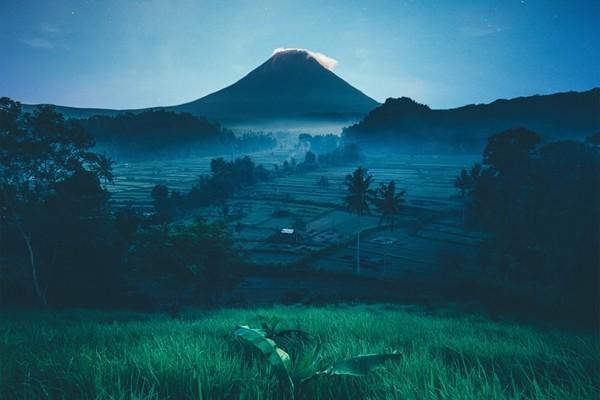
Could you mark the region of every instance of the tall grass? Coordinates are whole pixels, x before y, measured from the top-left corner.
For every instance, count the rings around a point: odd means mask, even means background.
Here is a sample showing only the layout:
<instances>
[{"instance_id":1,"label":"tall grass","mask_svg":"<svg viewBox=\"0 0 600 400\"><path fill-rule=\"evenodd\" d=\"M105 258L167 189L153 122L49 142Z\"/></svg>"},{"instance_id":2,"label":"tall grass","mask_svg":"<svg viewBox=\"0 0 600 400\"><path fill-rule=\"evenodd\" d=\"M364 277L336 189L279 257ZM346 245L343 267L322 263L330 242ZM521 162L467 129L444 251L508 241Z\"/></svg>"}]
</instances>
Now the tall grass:
<instances>
[{"instance_id":1,"label":"tall grass","mask_svg":"<svg viewBox=\"0 0 600 400\"><path fill-rule=\"evenodd\" d=\"M267 364L257 355L248 351L231 334L237 324L259 325L258 315L282 317L287 328L300 328L311 333L321 346L323 367L335 360L361 354L398 351L404 355L402 362L389 364L365 377L321 377L307 386L301 396L308 399L590 399L600 398L600 340L597 335L568 333L510 324L500 324L477 318L428 316L406 311L396 306L343 306L314 308L278 306L260 310L228 309L211 312L189 312L177 320L159 315L73 311L37 313L31 312L3 312L0 324L0 395L2 399L274 399L285 398Z\"/></svg>"}]
</instances>

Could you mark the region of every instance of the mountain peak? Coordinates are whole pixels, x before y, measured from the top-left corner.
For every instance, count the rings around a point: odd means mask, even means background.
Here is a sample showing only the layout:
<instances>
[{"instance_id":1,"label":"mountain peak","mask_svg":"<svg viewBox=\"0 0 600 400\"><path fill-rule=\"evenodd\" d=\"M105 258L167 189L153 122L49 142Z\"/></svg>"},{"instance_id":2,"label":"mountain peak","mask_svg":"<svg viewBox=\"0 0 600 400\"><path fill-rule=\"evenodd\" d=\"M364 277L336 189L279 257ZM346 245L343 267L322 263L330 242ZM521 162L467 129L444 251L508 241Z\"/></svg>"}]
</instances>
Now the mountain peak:
<instances>
[{"instance_id":1,"label":"mountain peak","mask_svg":"<svg viewBox=\"0 0 600 400\"><path fill-rule=\"evenodd\" d=\"M267 61L230 86L195 101L170 108L176 111L182 111L223 121L247 121L255 118L266 119L308 118L317 119L326 116L337 115L352 119L361 118L378 105L377 102L349 84L331 71L338 61L321 53L299 48L277 48Z\"/></svg>"},{"instance_id":2,"label":"mountain peak","mask_svg":"<svg viewBox=\"0 0 600 400\"><path fill-rule=\"evenodd\" d=\"M313 59L319 63L323 67L331 71L332 71L338 63L337 60L322 53L312 51L307 49L295 48L276 48L273 52L273 54L270 60L276 61L279 60L295 60L300 61Z\"/></svg>"}]
</instances>

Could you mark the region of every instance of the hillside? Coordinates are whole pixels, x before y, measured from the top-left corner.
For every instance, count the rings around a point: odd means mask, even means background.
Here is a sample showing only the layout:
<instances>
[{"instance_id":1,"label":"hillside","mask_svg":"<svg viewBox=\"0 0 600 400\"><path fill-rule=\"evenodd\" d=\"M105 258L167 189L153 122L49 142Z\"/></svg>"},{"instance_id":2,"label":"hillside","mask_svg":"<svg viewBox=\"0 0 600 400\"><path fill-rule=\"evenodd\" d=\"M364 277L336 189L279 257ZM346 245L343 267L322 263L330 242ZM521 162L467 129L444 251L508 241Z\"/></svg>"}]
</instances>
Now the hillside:
<instances>
[{"instance_id":1,"label":"hillside","mask_svg":"<svg viewBox=\"0 0 600 400\"><path fill-rule=\"evenodd\" d=\"M489 104L469 105L453 109L443 110L432 109L407 98L390 99L367 115L362 121L344 130L343 134L346 139L367 144L384 145L393 144L420 147L427 145L447 145L455 148L472 149L479 149L490 134L514 127L524 127L538 132L546 139L577 138L584 137L600 130L600 87L584 92L571 92L515 98L508 100L497 100Z\"/></svg>"},{"instance_id":2,"label":"hillside","mask_svg":"<svg viewBox=\"0 0 600 400\"><path fill-rule=\"evenodd\" d=\"M215 122L186 113L177 113L161 110L154 110L136 114L130 113L124 113L113 116L96 116L77 120L87 132L93 136L98 146L113 156L136 157L140 156L146 159L175 152L179 154L186 152L193 154L202 154L209 150L213 153L217 151L229 151L236 139L233 132Z\"/></svg>"}]
</instances>

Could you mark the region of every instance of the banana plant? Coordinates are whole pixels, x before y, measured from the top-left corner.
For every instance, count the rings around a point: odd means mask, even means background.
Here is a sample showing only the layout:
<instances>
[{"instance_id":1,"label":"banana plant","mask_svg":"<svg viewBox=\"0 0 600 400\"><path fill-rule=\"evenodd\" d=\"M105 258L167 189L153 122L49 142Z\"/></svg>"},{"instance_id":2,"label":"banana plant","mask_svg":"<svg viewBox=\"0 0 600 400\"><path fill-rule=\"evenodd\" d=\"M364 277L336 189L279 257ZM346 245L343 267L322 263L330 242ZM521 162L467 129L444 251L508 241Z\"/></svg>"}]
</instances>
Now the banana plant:
<instances>
[{"instance_id":1,"label":"banana plant","mask_svg":"<svg viewBox=\"0 0 600 400\"><path fill-rule=\"evenodd\" d=\"M291 399L295 398L296 389L311 380L323 376L343 375L350 376L365 376L373 370L388 361L398 361L402 355L397 353L366 354L336 361L325 369L315 369L320 359L320 349L318 345L312 348L312 352L306 353L300 359L296 369L300 374L294 373L291 367L291 359L288 353L279 347L273 339L268 337L265 329L257 329L246 326L239 326L234 330L234 335L253 347L261 351L268 363L272 366L274 373L282 384L286 386Z\"/></svg>"},{"instance_id":2,"label":"banana plant","mask_svg":"<svg viewBox=\"0 0 600 400\"><path fill-rule=\"evenodd\" d=\"M312 339L310 334L305 331L298 329L279 329L281 319L276 316L271 316L257 315L262 329L265 333L265 336L274 340L281 344L283 347L288 348L298 344L306 344Z\"/></svg>"},{"instance_id":3,"label":"banana plant","mask_svg":"<svg viewBox=\"0 0 600 400\"><path fill-rule=\"evenodd\" d=\"M291 377L290 370L290 366L291 360L289 354L277 346L274 340L266 337L266 332L262 329L254 329L247 326L239 326L234 330L234 335L238 337L261 352L265 357L267 361L272 367L275 374L283 385L287 386L292 398L294 397L294 383Z\"/></svg>"}]
</instances>

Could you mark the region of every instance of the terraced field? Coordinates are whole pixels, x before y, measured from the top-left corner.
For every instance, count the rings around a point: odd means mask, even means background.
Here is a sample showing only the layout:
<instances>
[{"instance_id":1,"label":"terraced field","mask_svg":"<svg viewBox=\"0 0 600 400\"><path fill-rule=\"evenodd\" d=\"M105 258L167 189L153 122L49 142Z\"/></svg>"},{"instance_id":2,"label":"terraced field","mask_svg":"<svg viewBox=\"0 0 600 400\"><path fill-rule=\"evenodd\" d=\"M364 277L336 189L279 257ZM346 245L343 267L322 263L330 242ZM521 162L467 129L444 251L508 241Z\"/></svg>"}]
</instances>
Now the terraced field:
<instances>
[{"instance_id":1,"label":"terraced field","mask_svg":"<svg viewBox=\"0 0 600 400\"><path fill-rule=\"evenodd\" d=\"M128 162L118 162L113 165L114 182L107 187L111 191L113 201L118 205L129 205L146 210L151 210L151 190L157 184L165 184L171 189L184 193L189 191L199 176L210 172L210 160L216 156L166 160L159 160ZM274 151L253 153L249 155L255 163L262 164L269 169L275 163L280 163L290 155L288 150L276 150ZM225 159L230 159L233 155L223 155Z\"/></svg>"},{"instance_id":2,"label":"terraced field","mask_svg":"<svg viewBox=\"0 0 600 400\"><path fill-rule=\"evenodd\" d=\"M229 210L238 217L229 219L229 226L240 249L255 263L284 267L290 263L309 260L310 268L348 273L354 272L356 261L355 237L359 229L363 232L361 264L363 275L387 278L409 277L413 279L445 276L438 273L440 268L458 271L468 270L475 264L481 233L467 231L462 227L461 202L456 196L453 180L462 168L478 161L480 156L399 155L392 158L372 155L363 162L375 179L375 185L395 179L399 188L406 191L406 206L399 218L394 232L385 226L381 226L379 217L375 215L362 217L359 228L357 217L341 209L342 198L345 194L344 177L357 166L351 165L300 173L258 184L240 193L228 202ZM159 183L181 192L188 191L199 175L208 173L211 156L194 159L120 164L115 165L115 182L110 187L114 201L120 204L132 204L145 210L151 210L150 192L153 186ZM269 167L284 160L290 155L289 150L256 153L250 155L255 162ZM221 210L213 206L193 212L212 220L223 218ZM278 232L283 228L295 228L300 234L295 241L282 240ZM327 177L329 186L317 185L322 175Z\"/></svg>"},{"instance_id":3,"label":"terraced field","mask_svg":"<svg viewBox=\"0 0 600 400\"><path fill-rule=\"evenodd\" d=\"M480 156L418 156L398 155L392 159L370 155L364 164L375 178L376 183L394 180L398 183L399 187L407 191L407 200L410 205L428 208L440 208L455 207L456 201L447 202L456 194L456 190L453 186L453 179L463 167L471 165L479 160ZM328 168L324 171L314 171L282 178L275 181L260 184L252 188L252 195L259 198L273 198L331 204L339 204L344 192L343 179L357 166L346 166L342 167ZM325 188L316 184L322 176L326 176L330 184Z\"/></svg>"}]
</instances>

